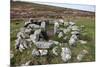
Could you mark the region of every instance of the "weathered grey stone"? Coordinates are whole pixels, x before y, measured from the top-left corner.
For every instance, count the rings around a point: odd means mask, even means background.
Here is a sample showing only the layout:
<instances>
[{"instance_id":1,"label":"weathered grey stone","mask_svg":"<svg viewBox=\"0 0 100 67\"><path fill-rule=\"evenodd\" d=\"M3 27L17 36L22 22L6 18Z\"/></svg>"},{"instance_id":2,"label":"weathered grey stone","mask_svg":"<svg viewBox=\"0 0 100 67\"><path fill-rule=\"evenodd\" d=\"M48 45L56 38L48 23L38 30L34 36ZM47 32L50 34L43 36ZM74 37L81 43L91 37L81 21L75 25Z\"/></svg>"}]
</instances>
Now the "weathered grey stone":
<instances>
[{"instance_id":1,"label":"weathered grey stone","mask_svg":"<svg viewBox=\"0 0 100 67\"><path fill-rule=\"evenodd\" d=\"M57 51L58 47L57 46L52 49L53 54L57 56L58 55Z\"/></svg>"},{"instance_id":2,"label":"weathered grey stone","mask_svg":"<svg viewBox=\"0 0 100 67\"><path fill-rule=\"evenodd\" d=\"M39 40L39 36L41 32L41 29L37 29L39 30L35 30L34 34L31 34L30 37L31 41L34 43Z\"/></svg>"},{"instance_id":3,"label":"weathered grey stone","mask_svg":"<svg viewBox=\"0 0 100 67\"><path fill-rule=\"evenodd\" d=\"M41 29L42 27L45 31L46 23L44 22L41 23Z\"/></svg>"},{"instance_id":4,"label":"weathered grey stone","mask_svg":"<svg viewBox=\"0 0 100 67\"><path fill-rule=\"evenodd\" d=\"M61 55L61 59L64 61L62 62L66 62L71 59L71 50L69 48L65 47L63 47L62 50Z\"/></svg>"},{"instance_id":5,"label":"weathered grey stone","mask_svg":"<svg viewBox=\"0 0 100 67\"><path fill-rule=\"evenodd\" d=\"M72 35L69 41L69 45L74 46L76 45L78 38L76 35Z\"/></svg>"},{"instance_id":6,"label":"weathered grey stone","mask_svg":"<svg viewBox=\"0 0 100 67\"><path fill-rule=\"evenodd\" d=\"M31 39L25 39L27 43L27 46L31 48L32 47L32 43Z\"/></svg>"},{"instance_id":7,"label":"weathered grey stone","mask_svg":"<svg viewBox=\"0 0 100 67\"><path fill-rule=\"evenodd\" d=\"M30 28L25 28L25 31L24 32L28 34L31 34L29 33L33 30Z\"/></svg>"},{"instance_id":8,"label":"weathered grey stone","mask_svg":"<svg viewBox=\"0 0 100 67\"><path fill-rule=\"evenodd\" d=\"M29 38L29 35L31 31L31 29L25 28L21 28L19 32L17 34L17 38L20 37L24 39L27 38Z\"/></svg>"},{"instance_id":9,"label":"weathered grey stone","mask_svg":"<svg viewBox=\"0 0 100 67\"><path fill-rule=\"evenodd\" d=\"M28 21L24 23L24 27L25 26L31 23L32 22Z\"/></svg>"},{"instance_id":10,"label":"weathered grey stone","mask_svg":"<svg viewBox=\"0 0 100 67\"><path fill-rule=\"evenodd\" d=\"M23 43L24 43L22 38L20 37L18 37L17 40L14 41L16 42L15 44L16 50L17 48L20 52L24 51L22 50L25 49Z\"/></svg>"},{"instance_id":11,"label":"weathered grey stone","mask_svg":"<svg viewBox=\"0 0 100 67\"><path fill-rule=\"evenodd\" d=\"M60 23L56 22L54 24L54 34L56 34L58 30L59 26L59 24Z\"/></svg>"},{"instance_id":12,"label":"weathered grey stone","mask_svg":"<svg viewBox=\"0 0 100 67\"><path fill-rule=\"evenodd\" d=\"M83 57L87 54L88 54L88 51L87 50L84 50L80 51L80 52L77 56L77 61L82 61Z\"/></svg>"},{"instance_id":13,"label":"weathered grey stone","mask_svg":"<svg viewBox=\"0 0 100 67\"><path fill-rule=\"evenodd\" d=\"M60 43L58 41L50 40L49 41L49 42L54 44L57 45Z\"/></svg>"},{"instance_id":14,"label":"weathered grey stone","mask_svg":"<svg viewBox=\"0 0 100 67\"><path fill-rule=\"evenodd\" d=\"M32 43L30 39L26 39L21 37L20 35L15 41L16 42L15 45L16 49L17 49L21 52L26 48L31 47Z\"/></svg>"},{"instance_id":15,"label":"weathered grey stone","mask_svg":"<svg viewBox=\"0 0 100 67\"><path fill-rule=\"evenodd\" d=\"M47 55L48 51L49 50L44 49L46 50L39 50L41 56Z\"/></svg>"},{"instance_id":16,"label":"weathered grey stone","mask_svg":"<svg viewBox=\"0 0 100 67\"><path fill-rule=\"evenodd\" d=\"M39 37L37 34L37 36L33 34L31 34L30 37L31 40L34 44L37 40L38 42Z\"/></svg>"},{"instance_id":17,"label":"weathered grey stone","mask_svg":"<svg viewBox=\"0 0 100 67\"><path fill-rule=\"evenodd\" d=\"M62 32L63 30L64 35L65 34L71 31L71 26L70 26L66 28L59 28Z\"/></svg>"},{"instance_id":18,"label":"weathered grey stone","mask_svg":"<svg viewBox=\"0 0 100 67\"><path fill-rule=\"evenodd\" d=\"M71 26L76 24L73 22L69 22L69 26L70 24Z\"/></svg>"},{"instance_id":19,"label":"weathered grey stone","mask_svg":"<svg viewBox=\"0 0 100 67\"><path fill-rule=\"evenodd\" d=\"M26 47L27 49L30 45L31 48L31 41L28 41L30 40L26 38L29 38L29 33L30 35L31 30L27 28L22 28L21 27L20 32L17 33L17 37L15 47L16 45L16 49L18 49L21 53ZM29 44L29 42L30 42L30 43Z\"/></svg>"},{"instance_id":20,"label":"weathered grey stone","mask_svg":"<svg viewBox=\"0 0 100 67\"><path fill-rule=\"evenodd\" d=\"M74 25L73 27L72 25L72 30L75 31L79 31L80 30L78 26Z\"/></svg>"},{"instance_id":21,"label":"weathered grey stone","mask_svg":"<svg viewBox=\"0 0 100 67\"><path fill-rule=\"evenodd\" d=\"M42 28L38 25L36 24L29 24L28 27L29 28L37 29Z\"/></svg>"},{"instance_id":22,"label":"weathered grey stone","mask_svg":"<svg viewBox=\"0 0 100 67\"><path fill-rule=\"evenodd\" d=\"M61 32L58 34L58 38L64 37L62 36L65 35Z\"/></svg>"},{"instance_id":23,"label":"weathered grey stone","mask_svg":"<svg viewBox=\"0 0 100 67\"><path fill-rule=\"evenodd\" d=\"M38 48L49 48L54 44L52 42L40 41L34 43L37 47Z\"/></svg>"},{"instance_id":24,"label":"weathered grey stone","mask_svg":"<svg viewBox=\"0 0 100 67\"><path fill-rule=\"evenodd\" d=\"M23 32L18 32L17 34L17 38L22 37L20 38L25 38L25 36Z\"/></svg>"},{"instance_id":25,"label":"weathered grey stone","mask_svg":"<svg viewBox=\"0 0 100 67\"><path fill-rule=\"evenodd\" d=\"M25 49L22 43L21 45L20 43L19 47L19 51L22 52L23 52L24 48Z\"/></svg>"},{"instance_id":26,"label":"weathered grey stone","mask_svg":"<svg viewBox=\"0 0 100 67\"><path fill-rule=\"evenodd\" d=\"M69 32L71 31L71 26L68 26L66 31Z\"/></svg>"},{"instance_id":27,"label":"weathered grey stone","mask_svg":"<svg viewBox=\"0 0 100 67\"><path fill-rule=\"evenodd\" d=\"M67 29L63 29L64 34L65 34L70 31Z\"/></svg>"},{"instance_id":28,"label":"weathered grey stone","mask_svg":"<svg viewBox=\"0 0 100 67\"><path fill-rule=\"evenodd\" d=\"M73 35L80 34L80 32L78 31L72 31L71 34Z\"/></svg>"},{"instance_id":29,"label":"weathered grey stone","mask_svg":"<svg viewBox=\"0 0 100 67\"><path fill-rule=\"evenodd\" d=\"M35 49L33 49L32 54L34 56L39 56L39 51Z\"/></svg>"},{"instance_id":30,"label":"weathered grey stone","mask_svg":"<svg viewBox=\"0 0 100 67\"><path fill-rule=\"evenodd\" d=\"M57 20L61 23L64 23L64 20L62 19Z\"/></svg>"},{"instance_id":31,"label":"weathered grey stone","mask_svg":"<svg viewBox=\"0 0 100 67\"><path fill-rule=\"evenodd\" d=\"M60 43L57 41L53 41L54 44L57 45Z\"/></svg>"}]
</instances>

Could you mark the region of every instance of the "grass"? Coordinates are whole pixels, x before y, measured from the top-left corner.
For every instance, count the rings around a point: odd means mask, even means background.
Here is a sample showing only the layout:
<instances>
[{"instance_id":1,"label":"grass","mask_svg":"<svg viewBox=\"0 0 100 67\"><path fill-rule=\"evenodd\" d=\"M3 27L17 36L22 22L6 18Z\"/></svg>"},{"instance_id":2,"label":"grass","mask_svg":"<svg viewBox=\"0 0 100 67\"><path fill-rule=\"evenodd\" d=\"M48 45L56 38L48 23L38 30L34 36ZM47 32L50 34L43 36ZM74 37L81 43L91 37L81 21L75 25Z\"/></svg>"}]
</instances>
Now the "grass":
<instances>
[{"instance_id":1,"label":"grass","mask_svg":"<svg viewBox=\"0 0 100 67\"><path fill-rule=\"evenodd\" d=\"M24 24L24 22L22 21L11 21L11 29L10 33L11 37L10 40L11 38L11 49L9 50L13 51L14 56L11 60L10 58L11 62L12 67L14 65L20 65L25 63L30 60L32 60L34 64L34 65L49 64L54 64L63 63L62 59L61 61L61 57L60 55L56 56L52 54L51 50L50 50L48 55L47 56L33 57L32 58L32 53L31 53L34 48L36 48L33 44L32 48L29 48L24 51L21 53L17 51L16 52L15 45L14 46L16 38L17 33L19 30ZM90 18L82 17L78 19L75 19L75 21L78 26L82 25L86 26L85 27L86 34L85 35L83 34L81 35L81 39L86 40L88 43L84 45L83 45L79 43L78 43L76 47L72 47L69 46L67 47L71 47L70 48L72 52L72 57L70 61L67 63L75 63L77 62L76 58L78 53L83 49L89 50L88 51L89 53L85 56L81 62L86 62L95 61L95 20L94 18ZM56 37L51 37L51 39L62 41L59 39L55 36ZM49 24L48 29L53 29L52 27L53 25L50 26ZM52 49L51 47L50 49Z\"/></svg>"}]
</instances>

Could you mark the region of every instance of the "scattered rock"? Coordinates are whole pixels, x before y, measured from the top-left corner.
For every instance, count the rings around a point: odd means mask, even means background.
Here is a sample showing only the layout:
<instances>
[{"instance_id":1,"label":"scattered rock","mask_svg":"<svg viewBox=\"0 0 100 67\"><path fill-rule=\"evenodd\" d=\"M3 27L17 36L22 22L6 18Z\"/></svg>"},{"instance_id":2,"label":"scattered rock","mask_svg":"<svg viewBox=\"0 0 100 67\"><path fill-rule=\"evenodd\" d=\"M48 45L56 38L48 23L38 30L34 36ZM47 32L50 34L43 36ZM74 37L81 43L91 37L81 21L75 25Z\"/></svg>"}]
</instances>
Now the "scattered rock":
<instances>
[{"instance_id":1,"label":"scattered rock","mask_svg":"<svg viewBox=\"0 0 100 67\"><path fill-rule=\"evenodd\" d=\"M61 59L64 61L62 62L66 62L71 59L71 50L69 48L65 47L63 47L62 50L61 55Z\"/></svg>"},{"instance_id":2,"label":"scattered rock","mask_svg":"<svg viewBox=\"0 0 100 67\"><path fill-rule=\"evenodd\" d=\"M57 49L59 48L57 46L53 48L52 51L54 55L58 56Z\"/></svg>"},{"instance_id":3,"label":"scattered rock","mask_svg":"<svg viewBox=\"0 0 100 67\"><path fill-rule=\"evenodd\" d=\"M63 33L61 31L58 35L58 39L59 38L63 37Z\"/></svg>"},{"instance_id":4,"label":"scattered rock","mask_svg":"<svg viewBox=\"0 0 100 67\"><path fill-rule=\"evenodd\" d=\"M80 61L84 58L83 57L89 52L87 50L84 50L80 51L80 52L77 56L77 60Z\"/></svg>"},{"instance_id":5,"label":"scattered rock","mask_svg":"<svg viewBox=\"0 0 100 67\"><path fill-rule=\"evenodd\" d=\"M57 20L61 23L64 23L64 20L62 19Z\"/></svg>"},{"instance_id":6,"label":"scattered rock","mask_svg":"<svg viewBox=\"0 0 100 67\"><path fill-rule=\"evenodd\" d=\"M58 41L50 40L49 41L49 42L54 44L57 45L60 43Z\"/></svg>"},{"instance_id":7,"label":"scattered rock","mask_svg":"<svg viewBox=\"0 0 100 67\"><path fill-rule=\"evenodd\" d=\"M30 24L29 23L28 28L37 29L41 28L40 27L40 25L34 24Z\"/></svg>"},{"instance_id":8,"label":"scattered rock","mask_svg":"<svg viewBox=\"0 0 100 67\"><path fill-rule=\"evenodd\" d=\"M45 31L46 23L45 22L41 22L41 29L42 27Z\"/></svg>"},{"instance_id":9,"label":"scattered rock","mask_svg":"<svg viewBox=\"0 0 100 67\"><path fill-rule=\"evenodd\" d=\"M30 38L34 44L36 42L39 40L39 36L41 33L41 29L37 29L39 30L35 30L34 34L32 34L31 33Z\"/></svg>"},{"instance_id":10,"label":"scattered rock","mask_svg":"<svg viewBox=\"0 0 100 67\"><path fill-rule=\"evenodd\" d=\"M41 56L47 55L48 51L49 50L39 50Z\"/></svg>"},{"instance_id":11,"label":"scattered rock","mask_svg":"<svg viewBox=\"0 0 100 67\"><path fill-rule=\"evenodd\" d=\"M38 48L49 48L54 44L52 42L40 41L34 43L37 47Z\"/></svg>"},{"instance_id":12,"label":"scattered rock","mask_svg":"<svg viewBox=\"0 0 100 67\"><path fill-rule=\"evenodd\" d=\"M69 45L71 46L75 46L77 42L78 38L76 35L72 35L69 41Z\"/></svg>"},{"instance_id":13,"label":"scattered rock","mask_svg":"<svg viewBox=\"0 0 100 67\"><path fill-rule=\"evenodd\" d=\"M54 24L54 34L56 34L58 30L59 26L59 24L60 23L56 22Z\"/></svg>"},{"instance_id":14,"label":"scattered rock","mask_svg":"<svg viewBox=\"0 0 100 67\"><path fill-rule=\"evenodd\" d=\"M80 32L78 31L72 31L71 34L73 35L80 34Z\"/></svg>"},{"instance_id":15,"label":"scattered rock","mask_svg":"<svg viewBox=\"0 0 100 67\"><path fill-rule=\"evenodd\" d=\"M64 34L65 34L70 31L67 29L63 29Z\"/></svg>"},{"instance_id":16,"label":"scattered rock","mask_svg":"<svg viewBox=\"0 0 100 67\"><path fill-rule=\"evenodd\" d=\"M73 22L69 22L69 26L70 25L72 26L76 24Z\"/></svg>"},{"instance_id":17,"label":"scattered rock","mask_svg":"<svg viewBox=\"0 0 100 67\"><path fill-rule=\"evenodd\" d=\"M73 27L72 25L72 30L75 31L79 31L79 27L75 25Z\"/></svg>"},{"instance_id":18,"label":"scattered rock","mask_svg":"<svg viewBox=\"0 0 100 67\"><path fill-rule=\"evenodd\" d=\"M32 52L33 58L35 56L39 56L39 51L35 49L34 48Z\"/></svg>"}]
</instances>

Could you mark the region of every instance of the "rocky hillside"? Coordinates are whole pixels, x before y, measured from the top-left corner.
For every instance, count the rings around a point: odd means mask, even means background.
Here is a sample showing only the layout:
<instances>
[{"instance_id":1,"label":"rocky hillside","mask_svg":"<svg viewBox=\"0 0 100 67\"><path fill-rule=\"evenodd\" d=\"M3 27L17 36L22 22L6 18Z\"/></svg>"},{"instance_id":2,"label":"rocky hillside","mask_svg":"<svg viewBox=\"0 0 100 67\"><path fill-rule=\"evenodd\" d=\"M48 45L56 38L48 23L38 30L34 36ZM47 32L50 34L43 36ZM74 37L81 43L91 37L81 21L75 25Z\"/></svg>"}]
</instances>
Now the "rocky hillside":
<instances>
[{"instance_id":1,"label":"rocky hillside","mask_svg":"<svg viewBox=\"0 0 100 67\"><path fill-rule=\"evenodd\" d=\"M69 16L76 17L76 16L81 17L79 16L84 17L94 17L95 15L95 13L93 12L83 11L74 9L64 8L51 6L38 4L34 3L21 2L17 1L15 2L11 1L11 19L15 19L28 18L32 17L33 18L45 17L46 18L64 18Z\"/></svg>"}]
</instances>

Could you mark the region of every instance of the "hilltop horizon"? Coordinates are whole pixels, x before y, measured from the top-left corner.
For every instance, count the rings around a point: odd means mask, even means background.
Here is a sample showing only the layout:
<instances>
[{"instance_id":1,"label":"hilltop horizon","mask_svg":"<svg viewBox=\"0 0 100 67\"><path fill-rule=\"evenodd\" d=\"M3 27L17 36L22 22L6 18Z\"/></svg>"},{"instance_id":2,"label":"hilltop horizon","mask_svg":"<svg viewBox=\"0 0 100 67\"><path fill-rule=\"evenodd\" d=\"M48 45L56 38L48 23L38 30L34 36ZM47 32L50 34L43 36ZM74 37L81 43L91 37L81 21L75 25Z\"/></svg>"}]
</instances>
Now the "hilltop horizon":
<instances>
[{"instance_id":1,"label":"hilltop horizon","mask_svg":"<svg viewBox=\"0 0 100 67\"><path fill-rule=\"evenodd\" d=\"M12 0L14 1L27 2L31 3L35 3L44 5L53 6L67 8L75 9L87 11L95 12L96 9L95 8L96 6L95 5L85 4L80 4L76 3L78 4L74 3L76 4L72 3L60 3L56 2L58 3L54 2L48 2L36 1L30 1L18 0Z\"/></svg>"}]
</instances>

